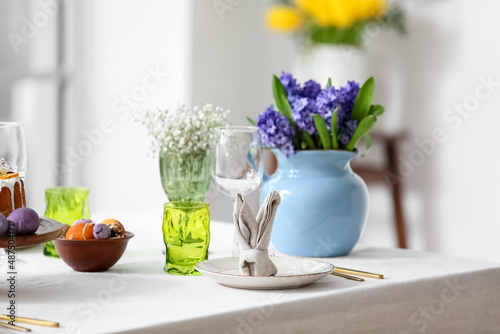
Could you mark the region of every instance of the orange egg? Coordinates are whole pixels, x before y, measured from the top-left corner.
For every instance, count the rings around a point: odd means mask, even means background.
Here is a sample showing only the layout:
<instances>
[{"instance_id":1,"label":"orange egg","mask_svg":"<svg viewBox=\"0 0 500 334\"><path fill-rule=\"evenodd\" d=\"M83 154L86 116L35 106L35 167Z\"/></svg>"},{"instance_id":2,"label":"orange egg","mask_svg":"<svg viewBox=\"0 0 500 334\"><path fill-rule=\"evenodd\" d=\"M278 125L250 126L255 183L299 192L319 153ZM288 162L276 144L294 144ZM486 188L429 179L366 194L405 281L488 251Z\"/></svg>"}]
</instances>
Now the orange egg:
<instances>
[{"instance_id":1,"label":"orange egg","mask_svg":"<svg viewBox=\"0 0 500 334\"><path fill-rule=\"evenodd\" d=\"M93 230L94 224L92 223L79 223L81 224L77 224L70 227L66 234L66 239L85 240L91 240L95 239L94 235L93 234Z\"/></svg>"}]
</instances>

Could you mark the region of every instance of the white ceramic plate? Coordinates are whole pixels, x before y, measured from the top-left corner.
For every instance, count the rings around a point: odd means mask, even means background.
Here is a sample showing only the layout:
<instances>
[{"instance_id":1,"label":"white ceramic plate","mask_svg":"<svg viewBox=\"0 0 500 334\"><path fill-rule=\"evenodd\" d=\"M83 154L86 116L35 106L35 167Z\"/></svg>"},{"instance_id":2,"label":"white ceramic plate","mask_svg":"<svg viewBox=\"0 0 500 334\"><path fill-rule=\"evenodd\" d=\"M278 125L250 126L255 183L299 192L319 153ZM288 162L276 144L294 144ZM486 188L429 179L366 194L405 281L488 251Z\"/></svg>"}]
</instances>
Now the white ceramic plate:
<instances>
[{"instance_id":1,"label":"white ceramic plate","mask_svg":"<svg viewBox=\"0 0 500 334\"><path fill-rule=\"evenodd\" d=\"M239 257L228 257L208 260L198 263L195 267L199 272L221 284L229 287L245 289L263 289L267 290L276 289L289 289L301 287L312 283L330 274L334 270L334 266L329 263L312 259L285 257L272 257L271 259L278 268L278 272L276 276L260 277L245 276L240 274L238 265Z\"/></svg>"}]
</instances>

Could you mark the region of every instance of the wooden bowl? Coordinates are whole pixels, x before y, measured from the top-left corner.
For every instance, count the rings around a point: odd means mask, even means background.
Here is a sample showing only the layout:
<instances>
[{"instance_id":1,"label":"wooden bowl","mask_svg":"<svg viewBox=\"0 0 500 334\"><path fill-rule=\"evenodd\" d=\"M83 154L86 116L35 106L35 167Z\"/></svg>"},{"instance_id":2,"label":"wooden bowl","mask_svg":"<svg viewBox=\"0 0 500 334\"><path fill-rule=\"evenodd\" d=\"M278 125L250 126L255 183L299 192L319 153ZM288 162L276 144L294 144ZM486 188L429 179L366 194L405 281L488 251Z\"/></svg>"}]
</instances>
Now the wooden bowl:
<instances>
[{"instance_id":1,"label":"wooden bowl","mask_svg":"<svg viewBox=\"0 0 500 334\"><path fill-rule=\"evenodd\" d=\"M105 240L79 240L58 238L53 241L56 249L61 259L75 271L84 272L100 272L105 271L112 267L122 256L127 246L128 242L134 235L132 232L126 232L124 237L120 238L112 238Z\"/></svg>"}]
</instances>

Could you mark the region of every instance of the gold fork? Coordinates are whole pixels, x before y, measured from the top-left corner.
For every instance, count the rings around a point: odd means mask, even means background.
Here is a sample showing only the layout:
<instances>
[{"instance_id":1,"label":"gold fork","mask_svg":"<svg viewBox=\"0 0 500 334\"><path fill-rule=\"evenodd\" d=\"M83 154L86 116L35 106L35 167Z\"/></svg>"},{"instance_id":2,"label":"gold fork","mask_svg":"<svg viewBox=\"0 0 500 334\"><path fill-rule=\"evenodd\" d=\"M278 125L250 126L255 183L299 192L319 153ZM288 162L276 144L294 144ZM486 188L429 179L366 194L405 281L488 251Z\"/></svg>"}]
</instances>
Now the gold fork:
<instances>
[{"instance_id":1,"label":"gold fork","mask_svg":"<svg viewBox=\"0 0 500 334\"><path fill-rule=\"evenodd\" d=\"M29 324L38 326L55 327L59 327L59 323L50 321L30 318L16 316L15 318L15 322ZM11 324L0 322L0 327L2 327L14 330L25 332L29 332L32 330L31 329L19 326L9 325ZM0 315L0 320L6 321L10 321L11 319L9 316L5 315Z\"/></svg>"}]
</instances>

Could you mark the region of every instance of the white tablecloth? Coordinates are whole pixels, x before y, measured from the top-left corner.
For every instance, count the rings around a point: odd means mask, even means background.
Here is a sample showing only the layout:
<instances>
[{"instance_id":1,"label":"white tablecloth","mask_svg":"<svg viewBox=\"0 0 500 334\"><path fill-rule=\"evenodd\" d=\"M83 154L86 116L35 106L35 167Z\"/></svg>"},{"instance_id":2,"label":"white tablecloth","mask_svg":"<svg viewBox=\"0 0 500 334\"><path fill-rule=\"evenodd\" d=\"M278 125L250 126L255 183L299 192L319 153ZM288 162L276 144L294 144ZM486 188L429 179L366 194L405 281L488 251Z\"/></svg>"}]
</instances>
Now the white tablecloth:
<instances>
[{"instance_id":1,"label":"white tablecloth","mask_svg":"<svg viewBox=\"0 0 500 334\"><path fill-rule=\"evenodd\" d=\"M428 253L405 250L368 248L356 250L347 257L324 259L335 265L385 274L385 280L367 279L362 283L329 276L309 286L295 290L273 291L255 291L234 289L222 286L203 276L192 277L172 276L163 272L164 257L161 230L161 218L130 217L122 220L137 235L131 240L124 256L110 271L102 273L75 273L60 260L44 257L41 246L19 251L17 259L25 262L19 264L16 301L18 315L22 316L59 321L62 327L58 329L30 326L35 333L296 333L449 333L500 333L500 264L469 260ZM211 222L212 241L209 254L212 258L230 255L233 228L227 223ZM4 266L0 283L0 313L5 313L8 300Z\"/></svg>"}]
</instances>

